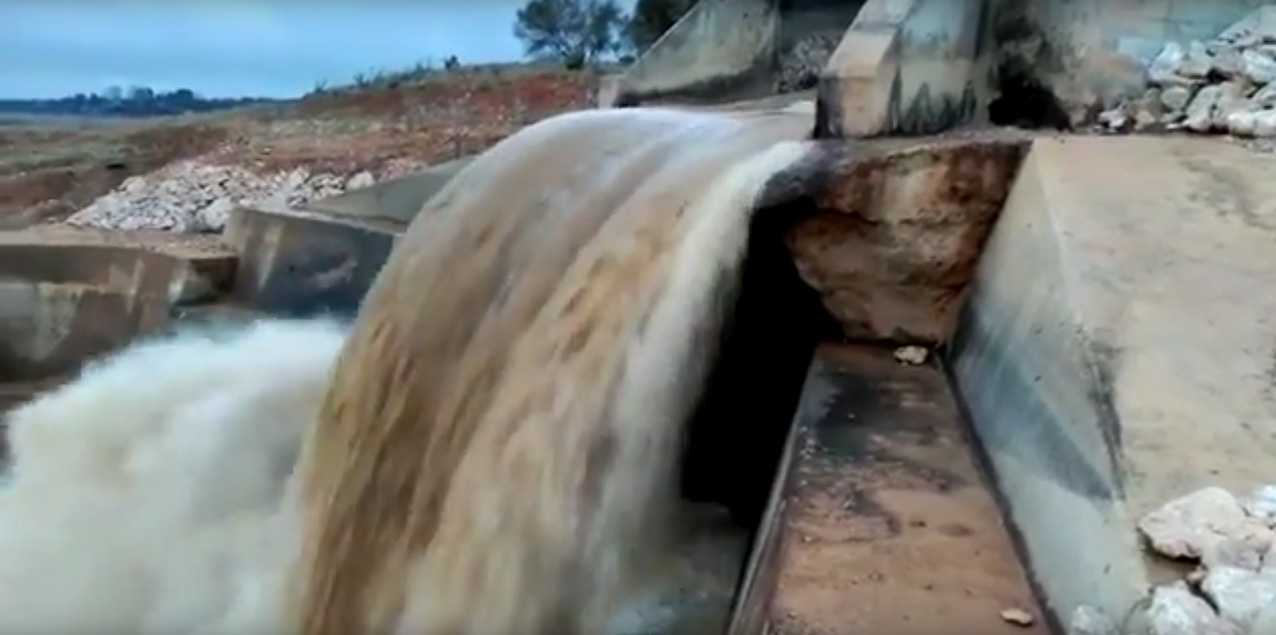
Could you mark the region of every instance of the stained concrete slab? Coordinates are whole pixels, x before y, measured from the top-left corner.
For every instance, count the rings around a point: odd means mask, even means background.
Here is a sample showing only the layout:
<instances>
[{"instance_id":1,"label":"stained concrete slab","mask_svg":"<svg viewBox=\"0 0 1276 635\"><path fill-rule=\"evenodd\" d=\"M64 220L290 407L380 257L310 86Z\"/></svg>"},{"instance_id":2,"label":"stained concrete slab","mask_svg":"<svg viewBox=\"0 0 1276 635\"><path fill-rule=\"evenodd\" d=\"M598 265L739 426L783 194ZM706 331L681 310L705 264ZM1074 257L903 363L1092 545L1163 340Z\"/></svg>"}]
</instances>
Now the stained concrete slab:
<instances>
[{"instance_id":1,"label":"stained concrete slab","mask_svg":"<svg viewBox=\"0 0 1276 635\"><path fill-rule=\"evenodd\" d=\"M968 304L948 353L953 374L1050 609L1063 616L1085 602L1120 617L1163 571L1144 555L1134 528L1139 516L1166 501L1209 484L1241 491L1272 480L1276 470L1276 293L1276 159L1218 139L1154 137L1073 137L1036 140L984 252Z\"/></svg>"},{"instance_id":2,"label":"stained concrete slab","mask_svg":"<svg viewBox=\"0 0 1276 635\"><path fill-rule=\"evenodd\" d=\"M990 489L982 477L942 371L934 365L910 366L896 362L889 347L828 343L817 348L772 497L771 510L754 547L755 553L729 634L734 635L808 635L980 633L1048 633ZM1026 627L1003 621L1001 611L1015 608L1036 618Z\"/></svg>"},{"instance_id":3,"label":"stained concrete slab","mask_svg":"<svg viewBox=\"0 0 1276 635\"><path fill-rule=\"evenodd\" d=\"M235 304L273 315L296 317L327 315L348 316L356 312L368 287L379 271L402 232L403 224L373 219L291 210L243 207L232 210L224 238L239 257L230 299Z\"/></svg>"}]
</instances>

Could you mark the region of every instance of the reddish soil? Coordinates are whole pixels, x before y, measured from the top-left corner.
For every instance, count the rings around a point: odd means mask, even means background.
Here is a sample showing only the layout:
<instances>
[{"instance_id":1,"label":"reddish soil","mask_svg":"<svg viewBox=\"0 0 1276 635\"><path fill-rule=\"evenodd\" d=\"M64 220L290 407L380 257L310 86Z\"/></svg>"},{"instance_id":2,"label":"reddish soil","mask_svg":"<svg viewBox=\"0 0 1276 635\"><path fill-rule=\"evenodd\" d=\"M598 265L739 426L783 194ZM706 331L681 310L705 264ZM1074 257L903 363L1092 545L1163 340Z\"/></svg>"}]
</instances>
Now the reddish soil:
<instances>
[{"instance_id":1,"label":"reddish soil","mask_svg":"<svg viewBox=\"0 0 1276 635\"><path fill-rule=\"evenodd\" d=\"M439 162L484 150L526 124L556 114L590 106L596 80L588 73L510 69L459 70L412 81L317 95L291 104L185 117L148 120L115 125L65 129L48 126L0 128L0 229L15 229L44 221L61 219L119 185L127 177L152 171L174 161L196 157L270 172L304 166L314 172L352 173L367 169L378 172L397 159L414 164Z\"/></svg>"}]
</instances>

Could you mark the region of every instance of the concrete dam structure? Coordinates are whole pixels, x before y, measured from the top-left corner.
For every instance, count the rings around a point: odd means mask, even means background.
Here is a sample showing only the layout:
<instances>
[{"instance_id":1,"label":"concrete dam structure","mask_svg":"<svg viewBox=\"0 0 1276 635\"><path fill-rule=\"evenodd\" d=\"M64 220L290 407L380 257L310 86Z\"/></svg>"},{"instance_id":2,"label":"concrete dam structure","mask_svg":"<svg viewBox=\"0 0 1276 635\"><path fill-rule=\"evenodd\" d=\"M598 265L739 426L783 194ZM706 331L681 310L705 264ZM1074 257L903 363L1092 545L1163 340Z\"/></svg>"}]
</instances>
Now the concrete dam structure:
<instances>
[{"instance_id":1,"label":"concrete dam structure","mask_svg":"<svg viewBox=\"0 0 1276 635\"><path fill-rule=\"evenodd\" d=\"M656 290L685 278L656 256L688 245L683 224L735 210L745 238L736 294L724 302L724 326L703 325L704 350L649 347L679 369L705 364L677 457L678 515L671 566L647 577L609 624L615 633L1063 633L1080 610L1092 610L1135 632L1148 589L1182 575L1182 568L1148 553L1139 520L1165 503L1209 485L1241 492L1274 481L1276 398L1271 377L1276 221L1275 157L1218 138L1065 135L1052 128L1082 126L1106 100L1141 88L1146 65L1166 42L1210 37L1259 7L1254 2L929 2L799 3L705 0L608 89L620 108L568 115L523 131L483 155L293 210L238 208L221 238L172 238L140 248L126 237L64 229L0 233L2 382L14 403L141 335L197 323L251 322L269 316L355 315L369 302L447 316L422 332L488 328L499 350L532 349L567 327L517 302L570 305L567 288L612 294L619 333L642 333L636 317L655 306ZM836 25L842 35L809 91L773 97L777 50ZM718 205L703 204L714 186L741 164L787 144L795 148ZM415 293L372 293L411 261L432 262ZM615 338L607 360L641 351L636 336ZM550 394L550 364L522 381ZM497 235L503 247L468 248L462 238ZM981 126L1008 116L1030 130Z\"/></svg>"},{"instance_id":2,"label":"concrete dam structure","mask_svg":"<svg viewBox=\"0 0 1276 635\"><path fill-rule=\"evenodd\" d=\"M810 77L786 89L820 91L817 135L832 137L931 134L970 124L991 123L1060 128L1091 122L1105 103L1143 91L1146 66L1166 44L1208 39L1265 4L1260 0L1118 0L1107 2L1096 0L702 0L626 71L607 80L598 99L604 107L666 102L711 103L762 98L780 89L787 74Z\"/></svg>"}]
</instances>

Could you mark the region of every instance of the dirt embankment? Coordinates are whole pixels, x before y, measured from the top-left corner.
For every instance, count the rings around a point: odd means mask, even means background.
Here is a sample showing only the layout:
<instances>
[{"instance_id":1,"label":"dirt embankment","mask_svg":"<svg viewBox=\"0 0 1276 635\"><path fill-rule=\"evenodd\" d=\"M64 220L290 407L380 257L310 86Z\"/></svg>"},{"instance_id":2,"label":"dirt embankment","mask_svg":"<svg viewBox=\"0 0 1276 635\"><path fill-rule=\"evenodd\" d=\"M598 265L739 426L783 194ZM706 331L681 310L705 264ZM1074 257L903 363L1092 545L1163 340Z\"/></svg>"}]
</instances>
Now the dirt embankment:
<instances>
[{"instance_id":1,"label":"dirt embankment","mask_svg":"<svg viewBox=\"0 0 1276 635\"><path fill-rule=\"evenodd\" d=\"M129 177L143 176L182 160L196 160L200 165L235 166L268 177L302 168L309 174L349 177L365 172L374 179L392 176L411 168L483 150L526 124L560 112L590 107L596 78L586 73L504 70L453 71L415 81L316 95L286 106L260 107L219 113L108 124L97 122L45 122L0 127L0 229L15 229L43 222L63 220L124 183Z\"/></svg>"}]
</instances>

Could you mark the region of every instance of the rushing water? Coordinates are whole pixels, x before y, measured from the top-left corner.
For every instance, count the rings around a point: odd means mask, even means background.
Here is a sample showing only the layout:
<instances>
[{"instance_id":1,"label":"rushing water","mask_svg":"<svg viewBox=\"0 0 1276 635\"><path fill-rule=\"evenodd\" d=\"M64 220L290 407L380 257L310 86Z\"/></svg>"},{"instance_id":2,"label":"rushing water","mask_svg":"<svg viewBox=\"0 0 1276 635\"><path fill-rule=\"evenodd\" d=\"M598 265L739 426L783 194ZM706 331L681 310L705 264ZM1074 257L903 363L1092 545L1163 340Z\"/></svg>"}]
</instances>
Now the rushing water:
<instances>
[{"instance_id":1,"label":"rushing water","mask_svg":"<svg viewBox=\"0 0 1276 635\"><path fill-rule=\"evenodd\" d=\"M679 443L714 351L713 341L732 297L752 212L767 181L803 158L810 117L800 111L718 114L635 109L568 114L526 129L481 156L430 201L401 241L349 333L323 322L267 322L225 337L187 336L130 350L13 415L13 471L0 503L0 631L32 633L293 633L340 635L366 629L417 635L564 635L602 623L616 635L721 632L746 548L746 534L717 510L678 503L675 486Z\"/></svg>"}]
</instances>

